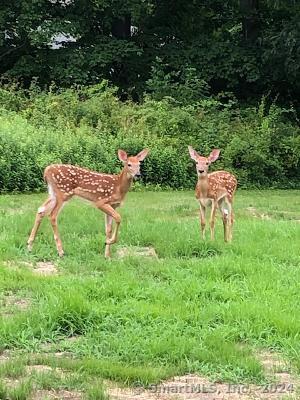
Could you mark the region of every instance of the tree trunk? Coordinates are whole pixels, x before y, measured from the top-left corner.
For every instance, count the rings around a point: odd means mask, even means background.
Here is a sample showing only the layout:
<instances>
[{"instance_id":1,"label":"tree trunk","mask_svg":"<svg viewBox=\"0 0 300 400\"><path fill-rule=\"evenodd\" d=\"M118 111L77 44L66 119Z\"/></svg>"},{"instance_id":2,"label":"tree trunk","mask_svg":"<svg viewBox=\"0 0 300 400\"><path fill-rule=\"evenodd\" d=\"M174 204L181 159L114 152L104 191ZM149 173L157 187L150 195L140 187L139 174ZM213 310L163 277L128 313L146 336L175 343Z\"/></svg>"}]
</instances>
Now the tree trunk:
<instances>
[{"instance_id":1,"label":"tree trunk","mask_svg":"<svg viewBox=\"0 0 300 400\"><path fill-rule=\"evenodd\" d=\"M258 4L259 0L240 0L240 8L242 16L242 22L243 36L246 41L254 42L258 38L259 32L259 6Z\"/></svg>"},{"instance_id":2,"label":"tree trunk","mask_svg":"<svg viewBox=\"0 0 300 400\"><path fill-rule=\"evenodd\" d=\"M131 34L131 16L129 15L125 15L124 17L120 18L116 18L113 20L112 27L112 35L117 38L120 39L126 39L130 38Z\"/></svg>"}]
</instances>

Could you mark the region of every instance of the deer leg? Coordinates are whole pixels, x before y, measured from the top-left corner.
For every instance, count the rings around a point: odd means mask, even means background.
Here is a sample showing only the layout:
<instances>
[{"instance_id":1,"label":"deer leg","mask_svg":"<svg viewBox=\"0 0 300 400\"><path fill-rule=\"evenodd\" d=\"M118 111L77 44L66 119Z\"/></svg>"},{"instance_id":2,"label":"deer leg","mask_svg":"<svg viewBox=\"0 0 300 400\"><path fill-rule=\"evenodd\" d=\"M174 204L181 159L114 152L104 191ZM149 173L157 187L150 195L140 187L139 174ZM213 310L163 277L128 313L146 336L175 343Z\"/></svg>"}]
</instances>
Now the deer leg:
<instances>
[{"instance_id":1,"label":"deer leg","mask_svg":"<svg viewBox=\"0 0 300 400\"><path fill-rule=\"evenodd\" d=\"M49 197L38 210L33 227L31 233L27 242L29 252L30 251L32 250L33 243L41 223L42 219L52 211L55 206L56 202L55 198L51 197Z\"/></svg>"},{"instance_id":2,"label":"deer leg","mask_svg":"<svg viewBox=\"0 0 300 400\"><path fill-rule=\"evenodd\" d=\"M105 258L110 258L111 254L110 253L110 244L106 244L111 240L112 230L112 224L113 220L112 216L111 216L107 214L105 216L105 229L106 235L105 254Z\"/></svg>"},{"instance_id":3,"label":"deer leg","mask_svg":"<svg viewBox=\"0 0 300 400\"><path fill-rule=\"evenodd\" d=\"M226 209L224 205L224 201L222 198L219 202L219 206L222 218L224 231L224 241L227 241L227 237L228 221L228 212L227 207Z\"/></svg>"},{"instance_id":4,"label":"deer leg","mask_svg":"<svg viewBox=\"0 0 300 400\"><path fill-rule=\"evenodd\" d=\"M200 205L200 221L201 229L202 239L205 240L205 230L206 222L205 215L206 209L201 203Z\"/></svg>"},{"instance_id":5,"label":"deer leg","mask_svg":"<svg viewBox=\"0 0 300 400\"><path fill-rule=\"evenodd\" d=\"M226 242L231 241L232 237L232 226L234 217L233 216L232 205L230 201L227 197L225 197L221 205L221 210L224 228L224 241Z\"/></svg>"},{"instance_id":6,"label":"deer leg","mask_svg":"<svg viewBox=\"0 0 300 400\"><path fill-rule=\"evenodd\" d=\"M212 205L210 219L210 228L211 240L214 240L214 234L215 222L215 218L217 207L217 203L214 201L212 201Z\"/></svg>"},{"instance_id":7,"label":"deer leg","mask_svg":"<svg viewBox=\"0 0 300 400\"><path fill-rule=\"evenodd\" d=\"M64 203L64 201L60 199L58 201L58 198L56 204L50 214L50 220L52 227L54 235L54 239L56 243L56 247L59 255L61 258L64 254L64 250L63 252L62 244L59 233L58 228L57 220L59 212L61 209Z\"/></svg>"},{"instance_id":8,"label":"deer leg","mask_svg":"<svg viewBox=\"0 0 300 400\"><path fill-rule=\"evenodd\" d=\"M232 241L232 234L234 219L234 214L232 206L232 202L228 199L225 201L227 202L227 206L229 211L228 226L228 240L229 242Z\"/></svg>"},{"instance_id":9,"label":"deer leg","mask_svg":"<svg viewBox=\"0 0 300 400\"><path fill-rule=\"evenodd\" d=\"M121 221L121 217L119 213L117 213L113 207L111 205L98 203L96 206L105 213L112 218L115 222L116 223L114 231L111 237L106 239L106 244L105 255L108 259L109 255L106 254L110 252L110 245L116 243L118 236L118 232Z\"/></svg>"}]
</instances>

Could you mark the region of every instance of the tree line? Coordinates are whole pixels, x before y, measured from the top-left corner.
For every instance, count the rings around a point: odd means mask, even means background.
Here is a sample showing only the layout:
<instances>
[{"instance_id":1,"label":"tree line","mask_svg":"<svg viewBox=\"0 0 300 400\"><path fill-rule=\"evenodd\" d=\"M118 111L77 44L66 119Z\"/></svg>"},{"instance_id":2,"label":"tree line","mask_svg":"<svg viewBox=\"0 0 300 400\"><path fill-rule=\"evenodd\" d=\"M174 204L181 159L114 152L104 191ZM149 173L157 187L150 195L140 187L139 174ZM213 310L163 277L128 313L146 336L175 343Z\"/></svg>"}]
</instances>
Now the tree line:
<instances>
[{"instance_id":1,"label":"tree line","mask_svg":"<svg viewBox=\"0 0 300 400\"><path fill-rule=\"evenodd\" d=\"M170 96L175 98L180 95L189 101L212 94L230 92L240 99L248 101L269 93L285 102L297 102L300 92L300 1L293 0L139 0L2 0L0 7L0 74L3 80L18 80L26 87L35 79L41 86L48 86L53 82L60 86L91 85L107 79L120 88L119 93L123 98L141 99L145 91L157 97Z\"/></svg>"}]
</instances>

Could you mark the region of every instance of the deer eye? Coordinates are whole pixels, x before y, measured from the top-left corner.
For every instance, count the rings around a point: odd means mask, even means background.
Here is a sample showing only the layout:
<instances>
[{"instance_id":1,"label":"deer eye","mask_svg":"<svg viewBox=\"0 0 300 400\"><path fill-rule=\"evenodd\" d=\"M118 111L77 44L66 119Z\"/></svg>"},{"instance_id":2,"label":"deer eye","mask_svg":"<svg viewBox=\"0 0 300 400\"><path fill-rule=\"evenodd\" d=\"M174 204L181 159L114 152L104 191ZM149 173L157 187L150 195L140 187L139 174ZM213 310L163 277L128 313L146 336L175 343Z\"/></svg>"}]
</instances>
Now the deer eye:
<instances>
[{"instance_id":1,"label":"deer eye","mask_svg":"<svg viewBox=\"0 0 300 400\"><path fill-rule=\"evenodd\" d=\"M130 163L128 163L128 166L131 167L133 165Z\"/></svg>"},{"instance_id":2,"label":"deer eye","mask_svg":"<svg viewBox=\"0 0 300 400\"><path fill-rule=\"evenodd\" d=\"M209 165L209 162L206 162L206 165Z\"/></svg>"}]
</instances>

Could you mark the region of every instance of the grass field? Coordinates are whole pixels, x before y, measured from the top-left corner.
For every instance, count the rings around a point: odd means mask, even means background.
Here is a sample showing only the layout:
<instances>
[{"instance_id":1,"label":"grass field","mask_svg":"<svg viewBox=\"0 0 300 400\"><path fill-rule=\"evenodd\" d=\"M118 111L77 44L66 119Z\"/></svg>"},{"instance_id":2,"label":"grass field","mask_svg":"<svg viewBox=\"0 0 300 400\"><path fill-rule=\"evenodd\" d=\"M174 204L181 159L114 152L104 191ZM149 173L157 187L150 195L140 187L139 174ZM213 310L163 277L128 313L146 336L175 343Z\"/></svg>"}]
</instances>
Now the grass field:
<instances>
[{"instance_id":1,"label":"grass field","mask_svg":"<svg viewBox=\"0 0 300 400\"><path fill-rule=\"evenodd\" d=\"M220 216L216 225L216 241L201 241L198 218L198 206L193 192L158 192L130 193L120 212L123 217L119 243L113 247L113 257L111 261L104 260L104 214L77 200L67 204L60 216L60 231L66 255L63 259L58 259L49 221L44 220L31 254L27 252L26 243L37 208L47 195L1 195L0 200L0 379L0 399L29 399L33 392L54 389L79 391L89 399L104 399L102 379L129 385L147 385L175 375L194 373L209 377L212 381L265 383L267 379L257 353L263 349L275 351L289 361L296 374L300 373L300 192L294 191L239 191L236 197L235 208L236 220L233 244L224 244ZM118 260L115 250L125 246L151 246L156 250L158 258L131 256ZM44 276L36 273L34 267L42 262L54 263L58 270L56 274ZM35 365L43 365L43 369L35 370ZM18 384L10 384L14 379Z\"/></svg>"}]
</instances>

